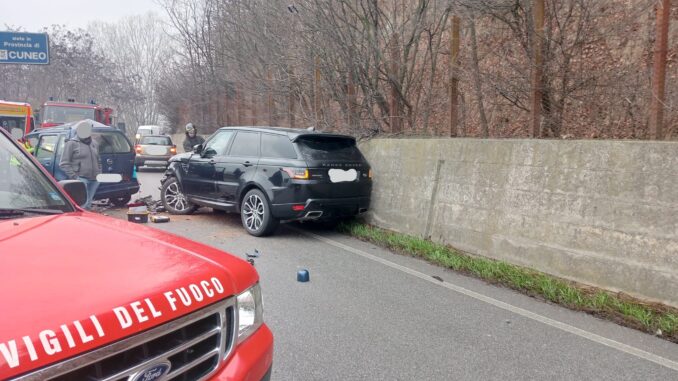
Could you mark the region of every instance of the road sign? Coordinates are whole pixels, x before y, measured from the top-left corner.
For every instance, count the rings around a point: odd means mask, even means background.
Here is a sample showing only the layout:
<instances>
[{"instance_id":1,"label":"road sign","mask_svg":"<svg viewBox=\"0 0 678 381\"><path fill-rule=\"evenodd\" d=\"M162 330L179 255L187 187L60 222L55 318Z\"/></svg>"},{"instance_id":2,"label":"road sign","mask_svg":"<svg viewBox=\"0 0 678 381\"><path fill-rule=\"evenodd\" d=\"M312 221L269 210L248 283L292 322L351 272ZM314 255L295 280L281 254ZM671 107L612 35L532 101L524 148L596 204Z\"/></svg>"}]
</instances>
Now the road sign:
<instances>
[{"instance_id":1,"label":"road sign","mask_svg":"<svg viewBox=\"0 0 678 381\"><path fill-rule=\"evenodd\" d=\"M49 48L48 35L44 33L0 32L0 64L49 64Z\"/></svg>"}]
</instances>

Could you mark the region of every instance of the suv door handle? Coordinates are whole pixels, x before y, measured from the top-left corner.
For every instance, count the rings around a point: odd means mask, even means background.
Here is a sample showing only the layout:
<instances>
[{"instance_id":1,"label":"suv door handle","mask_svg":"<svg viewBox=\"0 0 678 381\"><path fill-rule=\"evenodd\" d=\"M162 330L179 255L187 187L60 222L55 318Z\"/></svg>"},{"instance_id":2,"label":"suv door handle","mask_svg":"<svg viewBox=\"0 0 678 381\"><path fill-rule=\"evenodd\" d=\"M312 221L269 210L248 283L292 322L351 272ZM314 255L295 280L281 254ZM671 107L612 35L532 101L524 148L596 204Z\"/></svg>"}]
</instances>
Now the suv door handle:
<instances>
[{"instance_id":1,"label":"suv door handle","mask_svg":"<svg viewBox=\"0 0 678 381\"><path fill-rule=\"evenodd\" d=\"M246 161L242 164L247 167L254 165L249 161Z\"/></svg>"}]
</instances>

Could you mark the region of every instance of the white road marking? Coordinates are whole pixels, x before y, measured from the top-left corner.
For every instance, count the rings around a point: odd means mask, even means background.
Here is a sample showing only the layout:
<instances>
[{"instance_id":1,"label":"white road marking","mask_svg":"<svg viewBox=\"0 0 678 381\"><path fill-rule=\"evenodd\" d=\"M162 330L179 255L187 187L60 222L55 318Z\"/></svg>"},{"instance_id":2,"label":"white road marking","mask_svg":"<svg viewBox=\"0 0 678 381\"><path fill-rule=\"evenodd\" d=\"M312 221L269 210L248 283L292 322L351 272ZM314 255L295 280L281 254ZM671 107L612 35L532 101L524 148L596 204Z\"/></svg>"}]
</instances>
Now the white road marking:
<instances>
[{"instance_id":1,"label":"white road marking","mask_svg":"<svg viewBox=\"0 0 678 381\"><path fill-rule=\"evenodd\" d=\"M291 228L302 234L341 249L382 264L424 280L486 303L561 330L634 356L674 370L678 372L678 362L648 352L570 325L501 301L448 282L435 279L431 276L352 247L329 238L295 228Z\"/></svg>"}]
</instances>

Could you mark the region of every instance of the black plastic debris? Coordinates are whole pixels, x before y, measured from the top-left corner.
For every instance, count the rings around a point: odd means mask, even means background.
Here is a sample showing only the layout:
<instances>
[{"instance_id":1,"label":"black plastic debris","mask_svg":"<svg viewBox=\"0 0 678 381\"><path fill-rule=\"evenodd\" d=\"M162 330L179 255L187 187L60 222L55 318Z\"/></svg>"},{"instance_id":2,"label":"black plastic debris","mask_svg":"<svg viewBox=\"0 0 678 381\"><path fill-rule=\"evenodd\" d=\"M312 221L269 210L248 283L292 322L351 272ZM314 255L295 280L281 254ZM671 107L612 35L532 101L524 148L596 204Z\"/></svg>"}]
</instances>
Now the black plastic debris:
<instances>
[{"instance_id":1,"label":"black plastic debris","mask_svg":"<svg viewBox=\"0 0 678 381\"><path fill-rule=\"evenodd\" d=\"M108 199L103 199L101 200L93 200L92 203L91 210L98 213L102 213L103 212L113 208L114 206L110 200Z\"/></svg>"},{"instance_id":2,"label":"black plastic debris","mask_svg":"<svg viewBox=\"0 0 678 381\"><path fill-rule=\"evenodd\" d=\"M152 196L149 195L144 197L138 198L134 200L134 203L142 203L147 206L148 211L151 213L166 212L165 208L161 200L153 200Z\"/></svg>"}]
</instances>

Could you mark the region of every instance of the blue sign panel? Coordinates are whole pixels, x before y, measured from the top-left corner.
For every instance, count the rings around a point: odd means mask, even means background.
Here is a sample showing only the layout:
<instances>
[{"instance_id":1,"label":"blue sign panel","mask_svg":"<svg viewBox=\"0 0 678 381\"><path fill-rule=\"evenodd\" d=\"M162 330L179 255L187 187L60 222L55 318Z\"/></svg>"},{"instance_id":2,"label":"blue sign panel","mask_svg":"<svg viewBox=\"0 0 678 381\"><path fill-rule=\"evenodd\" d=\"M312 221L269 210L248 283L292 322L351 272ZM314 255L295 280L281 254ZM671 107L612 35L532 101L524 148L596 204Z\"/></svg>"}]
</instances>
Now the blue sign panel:
<instances>
[{"instance_id":1,"label":"blue sign panel","mask_svg":"<svg viewBox=\"0 0 678 381\"><path fill-rule=\"evenodd\" d=\"M11 64L49 64L49 50L48 35L44 33L0 32L0 64L6 63Z\"/></svg>"}]
</instances>

